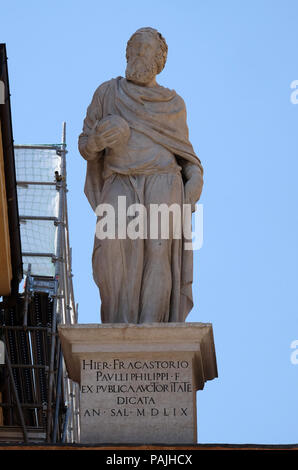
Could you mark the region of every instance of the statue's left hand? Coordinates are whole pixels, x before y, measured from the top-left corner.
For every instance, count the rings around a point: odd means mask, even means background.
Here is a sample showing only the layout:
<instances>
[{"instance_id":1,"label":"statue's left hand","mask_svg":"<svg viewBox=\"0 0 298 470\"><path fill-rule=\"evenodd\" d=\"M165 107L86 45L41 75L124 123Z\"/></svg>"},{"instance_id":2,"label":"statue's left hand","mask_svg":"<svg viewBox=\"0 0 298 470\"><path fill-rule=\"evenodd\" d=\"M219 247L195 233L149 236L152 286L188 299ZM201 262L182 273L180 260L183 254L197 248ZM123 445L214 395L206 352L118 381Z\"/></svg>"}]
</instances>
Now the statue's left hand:
<instances>
[{"instance_id":1,"label":"statue's left hand","mask_svg":"<svg viewBox=\"0 0 298 470\"><path fill-rule=\"evenodd\" d=\"M191 204L193 212L195 209L195 204L200 198L202 190L203 184L203 178L201 172L196 172L194 173L193 173L190 179L186 182L185 187L185 199L184 203L189 204Z\"/></svg>"}]
</instances>

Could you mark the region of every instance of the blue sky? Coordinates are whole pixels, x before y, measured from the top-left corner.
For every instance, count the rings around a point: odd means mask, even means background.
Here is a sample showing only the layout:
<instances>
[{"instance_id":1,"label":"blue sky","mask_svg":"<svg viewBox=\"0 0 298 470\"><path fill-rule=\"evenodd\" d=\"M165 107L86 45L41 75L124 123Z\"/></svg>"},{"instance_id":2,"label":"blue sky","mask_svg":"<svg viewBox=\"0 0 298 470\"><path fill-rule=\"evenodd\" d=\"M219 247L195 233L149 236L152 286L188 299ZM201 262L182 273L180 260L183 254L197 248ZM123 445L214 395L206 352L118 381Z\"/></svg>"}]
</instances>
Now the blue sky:
<instances>
[{"instance_id":1,"label":"blue sky","mask_svg":"<svg viewBox=\"0 0 298 470\"><path fill-rule=\"evenodd\" d=\"M158 79L160 84L176 90L186 101L191 141L205 168L205 184L201 201L204 206L204 245L195 255L193 292L196 304L187 321L211 322L213 326L219 373L219 378L206 384L205 389L197 394L199 443L298 443L298 366L290 362L290 343L298 337L297 312L298 298L298 214L297 207L298 141L297 136L298 106L291 103L291 82L298 79L297 53L298 37L298 2L293 0L154 0L143 2L133 0L108 2L91 0L5 1L0 0L0 41L7 45L14 138L16 143L60 143L62 121L67 121L67 144L68 197L75 293L81 323L99 323L100 300L91 273L91 258L95 225L95 217L83 193L86 162L78 154L77 141L86 109L97 86L108 79L124 74L126 41L136 29L143 26L156 27L165 37L169 46L168 63Z\"/></svg>"}]
</instances>

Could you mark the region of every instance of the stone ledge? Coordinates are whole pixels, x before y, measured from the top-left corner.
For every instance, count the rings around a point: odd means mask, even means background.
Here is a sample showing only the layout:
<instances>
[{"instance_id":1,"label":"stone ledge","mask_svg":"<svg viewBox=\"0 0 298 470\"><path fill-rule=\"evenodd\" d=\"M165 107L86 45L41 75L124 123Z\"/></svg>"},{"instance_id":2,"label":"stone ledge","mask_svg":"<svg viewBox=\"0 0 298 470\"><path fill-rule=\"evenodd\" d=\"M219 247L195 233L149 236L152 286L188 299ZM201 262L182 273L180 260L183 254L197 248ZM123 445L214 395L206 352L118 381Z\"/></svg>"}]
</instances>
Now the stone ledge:
<instances>
[{"instance_id":1,"label":"stone ledge","mask_svg":"<svg viewBox=\"0 0 298 470\"><path fill-rule=\"evenodd\" d=\"M82 354L121 352L131 353L142 352L150 353L163 352L194 352L195 368L196 390L203 389L205 382L218 376L212 326L208 323L149 323L147 324L91 324L59 325L58 330L69 377L76 382L80 383L80 358Z\"/></svg>"}]
</instances>

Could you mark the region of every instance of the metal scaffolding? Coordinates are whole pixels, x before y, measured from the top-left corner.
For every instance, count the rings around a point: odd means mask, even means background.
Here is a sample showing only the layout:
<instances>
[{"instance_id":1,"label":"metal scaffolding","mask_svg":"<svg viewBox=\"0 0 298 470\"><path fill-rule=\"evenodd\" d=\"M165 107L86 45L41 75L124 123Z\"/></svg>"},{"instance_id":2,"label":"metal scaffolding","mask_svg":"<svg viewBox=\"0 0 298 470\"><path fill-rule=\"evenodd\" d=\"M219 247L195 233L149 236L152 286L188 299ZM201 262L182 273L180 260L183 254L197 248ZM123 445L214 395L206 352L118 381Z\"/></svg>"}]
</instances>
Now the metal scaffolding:
<instances>
[{"instance_id":1,"label":"metal scaffolding","mask_svg":"<svg viewBox=\"0 0 298 470\"><path fill-rule=\"evenodd\" d=\"M6 297L0 305L0 331L5 347L6 364L0 367L2 379L0 410L2 425L0 429L0 440L8 440L60 442L79 442L79 393L77 384L68 379L56 325L77 323L78 307L75 303L72 279L72 266L67 207L66 160L66 126L63 122L62 143L53 145L15 145L15 158L23 266L23 270L26 275L23 292L14 299Z\"/></svg>"}]
</instances>

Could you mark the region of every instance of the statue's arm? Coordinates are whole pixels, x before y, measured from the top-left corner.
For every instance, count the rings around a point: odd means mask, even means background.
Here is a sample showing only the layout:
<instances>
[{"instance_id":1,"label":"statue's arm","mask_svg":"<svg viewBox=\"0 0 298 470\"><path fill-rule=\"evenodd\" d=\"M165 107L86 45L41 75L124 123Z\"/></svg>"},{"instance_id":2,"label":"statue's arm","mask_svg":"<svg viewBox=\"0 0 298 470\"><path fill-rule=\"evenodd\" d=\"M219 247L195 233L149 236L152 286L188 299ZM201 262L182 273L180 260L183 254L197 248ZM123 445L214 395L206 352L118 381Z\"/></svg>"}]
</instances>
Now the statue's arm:
<instances>
[{"instance_id":1,"label":"statue's arm","mask_svg":"<svg viewBox=\"0 0 298 470\"><path fill-rule=\"evenodd\" d=\"M200 198L202 192L203 184L203 168L201 162L198 157L195 164L187 160L176 155L177 162L181 166L182 170L182 174L184 183L185 203L191 204L194 211L195 207L195 204ZM177 93L176 98L180 106L181 111L180 130L182 130L182 134L188 139L189 137L189 133L187 123L187 118L186 107L183 99Z\"/></svg>"},{"instance_id":2,"label":"statue's arm","mask_svg":"<svg viewBox=\"0 0 298 470\"><path fill-rule=\"evenodd\" d=\"M185 203L188 203L192 205L193 209L195 204L200 198L202 192L203 184L203 170L200 160L198 165L187 161L183 159L178 159L179 164L182 168L183 179L185 182L184 187L185 191Z\"/></svg>"},{"instance_id":3,"label":"statue's arm","mask_svg":"<svg viewBox=\"0 0 298 470\"><path fill-rule=\"evenodd\" d=\"M79 135L78 146L80 154L87 160L94 160L101 157L103 154L104 146L100 138L96 133L96 129L97 125L102 118L102 85L95 92L91 102L87 109L86 116L84 120L82 133Z\"/></svg>"},{"instance_id":4,"label":"statue's arm","mask_svg":"<svg viewBox=\"0 0 298 470\"><path fill-rule=\"evenodd\" d=\"M83 131L79 137L79 150L82 156L87 160L93 160L103 157L105 149L112 148L117 145L122 141L128 139L130 133L128 123L119 117L119 116L110 114L104 117L103 116L103 100L105 95L108 91L110 85L110 81L108 81L99 86L95 92L90 105L89 104L83 126Z\"/></svg>"}]
</instances>

